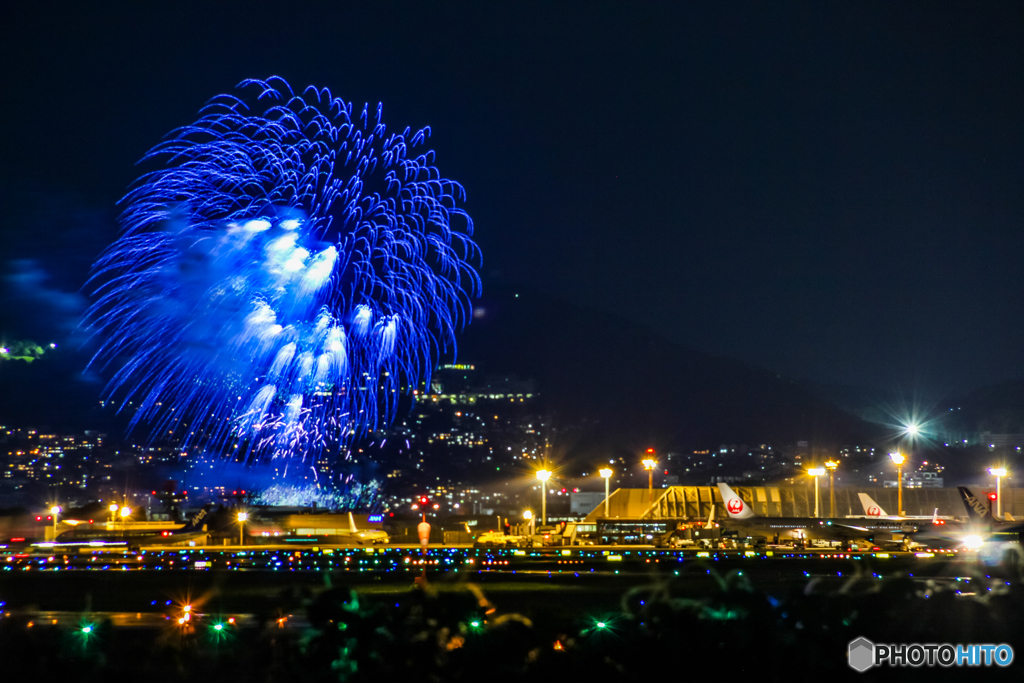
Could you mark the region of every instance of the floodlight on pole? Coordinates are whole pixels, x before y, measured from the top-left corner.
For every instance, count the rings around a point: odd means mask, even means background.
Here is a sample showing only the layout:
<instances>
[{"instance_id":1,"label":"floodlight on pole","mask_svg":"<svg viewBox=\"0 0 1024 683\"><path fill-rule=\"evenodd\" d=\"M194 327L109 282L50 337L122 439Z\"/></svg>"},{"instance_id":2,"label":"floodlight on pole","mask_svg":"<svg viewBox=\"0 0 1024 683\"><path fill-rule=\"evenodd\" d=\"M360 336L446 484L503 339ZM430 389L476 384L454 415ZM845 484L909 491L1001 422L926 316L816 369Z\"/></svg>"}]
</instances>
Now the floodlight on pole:
<instances>
[{"instance_id":1,"label":"floodlight on pole","mask_svg":"<svg viewBox=\"0 0 1024 683\"><path fill-rule=\"evenodd\" d=\"M609 468L603 468L598 471L600 475L605 481L604 517L605 515L606 519L609 515L610 480L610 478L614 472Z\"/></svg>"},{"instance_id":2,"label":"floodlight on pole","mask_svg":"<svg viewBox=\"0 0 1024 683\"><path fill-rule=\"evenodd\" d=\"M820 517L819 510L819 481L818 477L825 474L825 468L815 468L807 470L807 474L814 477L815 493L815 512L814 517L816 518Z\"/></svg>"},{"instance_id":3,"label":"floodlight on pole","mask_svg":"<svg viewBox=\"0 0 1024 683\"><path fill-rule=\"evenodd\" d=\"M1002 477L1006 476L1007 472L1006 468L989 468L988 473L996 478L997 490L996 507L997 505L996 519L1002 519L1001 505L1002 501L1001 492L1001 481Z\"/></svg>"},{"instance_id":4,"label":"floodlight on pole","mask_svg":"<svg viewBox=\"0 0 1024 683\"><path fill-rule=\"evenodd\" d=\"M53 505L50 509L53 521L53 540L56 540L57 533L58 515L62 512L62 508L58 505Z\"/></svg>"},{"instance_id":5,"label":"floodlight on pole","mask_svg":"<svg viewBox=\"0 0 1024 683\"><path fill-rule=\"evenodd\" d=\"M902 467L906 459L904 455L898 452L894 453L889 453L890 457L897 467L898 500L898 513L901 517L905 515L902 503Z\"/></svg>"},{"instance_id":6,"label":"floodlight on pole","mask_svg":"<svg viewBox=\"0 0 1024 683\"><path fill-rule=\"evenodd\" d=\"M836 469L837 469L840 463L837 461L830 460L825 463L825 468L828 470L830 478L830 518L835 518L836 514L834 477Z\"/></svg>"},{"instance_id":7,"label":"floodlight on pole","mask_svg":"<svg viewBox=\"0 0 1024 683\"><path fill-rule=\"evenodd\" d=\"M642 460L643 467L648 471L649 477L649 504L653 505L653 471L658 464L654 457L655 452L653 448L648 448L646 452L648 457Z\"/></svg>"},{"instance_id":8,"label":"floodlight on pole","mask_svg":"<svg viewBox=\"0 0 1024 683\"><path fill-rule=\"evenodd\" d=\"M244 525L248 518L247 512L242 511L237 513L237 519L240 525L240 546L244 545Z\"/></svg>"},{"instance_id":9,"label":"floodlight on pole","mask_svg":"<svg viewBox=\"0 0 1024 683\"><path fill-rule=\"evenodd\" d=\"M549 470L543 469L537 471L536 476L541 481L542 495L542 514L541 518L543 526L546 526L546 492L547 486L546 482L550 479L551 473Z\"/></svg>"}]
</instances>

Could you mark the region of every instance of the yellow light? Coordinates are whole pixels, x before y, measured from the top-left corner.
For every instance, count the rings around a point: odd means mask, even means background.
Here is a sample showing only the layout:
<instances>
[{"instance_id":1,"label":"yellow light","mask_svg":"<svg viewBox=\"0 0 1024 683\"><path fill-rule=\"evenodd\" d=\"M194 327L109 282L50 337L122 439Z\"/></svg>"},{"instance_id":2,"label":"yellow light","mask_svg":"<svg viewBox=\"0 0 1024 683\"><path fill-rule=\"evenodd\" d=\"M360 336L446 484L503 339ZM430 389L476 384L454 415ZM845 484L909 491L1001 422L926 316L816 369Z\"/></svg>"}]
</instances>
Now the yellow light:
<instances>
[{"instance_id":1,"label":"yellow light","mask_svg":"<svg viewBox=\"0 0 1024 683\"><path fill-rule=\"evenodd\" d=\"M120 507L116 504L111 504L108 509L112 513L116 513L119 508Z\"/></svg>"},{"instance_id":2,"label":"yellow light","mask_svg":"<svg viewBox=\"0 0 1024 683\"><path fill-rule=\"evenodd\" d=\"M603 468L599 470L600 477L605 478L610 478L614 472L608 468Z\"/></svg>"},{"instance_id":3,"label":"yellow light","mask_svg":"<svg viewBox=\"0 0 1024 683\"><path fill-rule=\"evenodd\" d=\"M130 516L132 512L131 508L126 507L122 507L120 510L120 514L122 518L126 518Z\"/></svg>"},{"instance_id":4,"label":"yellow light","mask_svg":"<svg viewBox=\"0 0 1024 683\"><path fill-rule=\"evenodd\" d=\"M653 459L645 459L641 462L646 470L653 470L657 465L657 461Z\"/></svg>"},{"instance_id":5,"label":"yellow light","mask_svg":"<svg viewBox=\"0 0 1024 683\"><path fill-rule=\"evenodd\" d=\"M249 515L245 512L239 512L237 515L237 519L239 522L243 522L247 521Z\"/></svg>"},{"instance_id":6,"label":"yellow light","mask_svg":"<svg viewBox=\"0 0 1024 683\"><path fill-rule=\"evenodd\" d=\"M834 470L838 468L839 462L835 461L828 461L825 463L825 467L829 470Z\"/></svg>"},{"instance_id":7,"label":"yellow light","mask_svg":"<svg viewBox=\"0 0 1024 683\"><path fill-rule=\"evenodd\" d=\"M983 540L980 536L974 535L964 537L963 542L964 547L970 550L976 550L980 548L983 544Z\"/></svg>"},{"instance_id":8,"label":"yellow light","mask_svg":"<svg viewBox=\"0 0 1024 683\"><path fill-rule=\"evenodd\" d=\"M191 611L192 610L192 606L190 605L187 605L183 606L183 611L187 613Z\"/></svg>"},{"instance_id":9,"label":"yellow light","mask_svg":"<svg viewBox=\"0 0 1024 683\"><path fill-rule=\"evenodd\" d=\"M56 506L51 507L50 510L51 514L56 515L60 514L62 512L62 508L59 506L54 505Z\"/></svg>"},{"instance_id":10,"label":"yellow light","mask_svg":"<svg viewBox=\"0 0 1024 683\"><path fill-rule=\"evenodd\" d=\"M547 470L538 470L536 474L537 477L540 481L545 482L551 477L551 472Z\"/></svg>"},{"instance_id":11,"label":"yellow light","mask_svg":"<svg viewBox=\"0 0 1024 683\"><path fill-rule=\"evenodd\" d=\"M989 474L994 476L1001 477L1006 476L1007 472L1006 468L989 468L988 470Z\"/></svg>"},{"instance_id":12,"label":"yellow light","mask_svg":"<svg viewBox=\"0 0 1024 683\"><path fill-rule=\"evenodd\" d=\"M533 514L531 510L525 510L523 513L523 518L526 520L531 520L533 516Z\"/></svg>"},{"instance_id":13,"label":"yellow light","mask_svg":"<svg viewBox=\"0 0 1024 683\"><path fill-rule=\"evenodd\" d=\"M905 460L905 456L898 452L896 453L890 453L890 457L896 465L902 465Z\"/></svg>"},{"instance_id":14,"label":"yellow light","mask_svg":"<svg viewBox=\"0 0 1024 683\"><path fill-rule=\"evenodd\" d=\"M807 474L813 476L820 476L825 474L825 468L815 468L807 470Z\"/></svg>"}]
</instances>

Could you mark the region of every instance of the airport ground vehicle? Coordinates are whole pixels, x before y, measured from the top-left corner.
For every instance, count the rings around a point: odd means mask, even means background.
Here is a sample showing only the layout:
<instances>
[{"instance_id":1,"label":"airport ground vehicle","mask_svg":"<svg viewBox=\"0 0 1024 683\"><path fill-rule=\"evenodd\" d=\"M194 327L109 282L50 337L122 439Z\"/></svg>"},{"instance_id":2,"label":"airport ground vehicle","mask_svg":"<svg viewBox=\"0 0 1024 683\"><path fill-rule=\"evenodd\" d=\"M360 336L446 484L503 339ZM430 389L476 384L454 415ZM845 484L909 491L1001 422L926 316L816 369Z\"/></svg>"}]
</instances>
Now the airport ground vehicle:
<instances>
[{"instance_id":1,"label":"airport ground vehicle","mask_svg":"<svg viewBox=\"0 0 1024 683\"><path fill-rule=\"evenodd\" d=\"M493 547L528 547L532 545L531 540L525 536L507 535L500 531L486 531L478 534L474 541L474 546Z\"/></svg>"}]
</instances>

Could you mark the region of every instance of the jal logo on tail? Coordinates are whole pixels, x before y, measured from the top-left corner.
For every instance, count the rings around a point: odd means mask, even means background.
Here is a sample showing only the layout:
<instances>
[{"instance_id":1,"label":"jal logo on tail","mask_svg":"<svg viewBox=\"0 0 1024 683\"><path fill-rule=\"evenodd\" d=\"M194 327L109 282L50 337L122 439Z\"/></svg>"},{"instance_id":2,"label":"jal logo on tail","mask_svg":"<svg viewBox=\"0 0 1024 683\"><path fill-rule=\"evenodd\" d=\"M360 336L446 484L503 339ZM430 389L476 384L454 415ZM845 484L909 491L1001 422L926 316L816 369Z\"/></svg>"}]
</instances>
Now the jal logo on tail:
<instances>
[{"instance_id":1,"label":"jal logo on tail","mask_svg":"<svg viewBox=\"0 0 1024 683\"><path fill-rule=\"evenodd\" d=\"M870 506L867 510L867 516L880 516L881 512L880 508L876 506Z\"/></svg>"},{"instance_id":2,"label":"jal logo on tail","mask_svg":"<svg viewBox=\"0 0 1024 683\"><path fill-rule=\"evenodd\" d=\"M735 514L742 512L744 505L742 501L738 498L731 498L727 503L727 509L730 513Z\"/></svg>"}]
</instances>

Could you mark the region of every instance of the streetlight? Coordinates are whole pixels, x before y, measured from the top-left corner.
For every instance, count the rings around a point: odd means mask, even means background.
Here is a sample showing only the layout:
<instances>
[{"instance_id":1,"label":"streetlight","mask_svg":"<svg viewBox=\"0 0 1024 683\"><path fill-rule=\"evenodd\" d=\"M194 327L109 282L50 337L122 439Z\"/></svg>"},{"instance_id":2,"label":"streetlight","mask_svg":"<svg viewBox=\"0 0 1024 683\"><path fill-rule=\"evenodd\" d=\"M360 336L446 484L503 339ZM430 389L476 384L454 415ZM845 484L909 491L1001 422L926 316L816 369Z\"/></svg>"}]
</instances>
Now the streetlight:
<instances>
[{"instance_id":1,"label":"streetlight","mask_svg":"<svg viewBox=\"0 0 1024 683\"><path fill-rule=\"evenodd\" d=\"M544 469L537 471L536 476L541 481L542 491L542 526L547 526L546 521L546 483L549 479L551 475L551 471Z\"/></svg>"},{"instance_id":2,"label":"streetlight","mask_svg":"<svg viewBox=\"0 0 1024 683\"><path fill-rule=\"evenodd\" d=\"M240 546L244 545L244 525L248 518L247 512L237 512L237 519L240 524Z\"/></svg>"},{"instance_id":3,"label":"streetlight","mask_svg":"<svg viewBox=\"0 0 1024 683\"><path fill-rule=\"evenodd\" d=\"M604 512L605 518L609 517L609 507L610 485L610 478L614 472L609 468L603 468L598 471L600 475L605 481L605 487Z\"/></svg>"},{"instance_id":4,"label":"streetlight","mask_svg":"<svg viewBox=\"0 0 1024 683\"><path fill-rule=\"evenodd\" d=\"M988 467L988 473L995 477L995 519L1002 519L1002 485L1001 487L1002 477L1007 476L1007 468L1003 467Z\"/></svg>"},{"instance_id":5,"label":"streetlight","mask_svg":"<svg viewBox=\"0 0 1024 683\"><path fill-rule=\"evenodd\" d=\"M815 491L815 512L814 517L816 518L820 517L819 512L819 482L818 477L825 474L825 468L815 468L807 470L808 474L814 477Z\"/></svg>"},{"instance_id":6,"label":"streetlight","mask_svg":"<svg viewBox=\"0 0 1024 683\"><path fill-rule=\"evenodd\" d=\"M834 474L839 465L839 462L830 460L825 463L825 467L829 471L830 481L830 518L835 518L836 514L835 509L835 497Z\"/></svg>"},{"instance_id":7,"label":"streetlight","mask_svg":"<svg viewBox=\"0 0 1024 683\"><path fill-rule=\"evenodd\" d=\"M57 533L58 515L62 512L62 508L58 505L55 505L50 508L50 510L53 520L53 540L56 541Z\"/></svg>"},{"instance_id":8,"label":"streetlight","mask_svg":"<svg viewBox=\"0 0 1024 683\"><path fill-rule=\"evenodd\" d=\"M653 470L657 465L657 461L653 458L654 452L654 448L648 448L647 453L648 457L641 461L644 467L648 472L649 476L649 504L653 505Z\"/></svg>"},{"instance_id":9,"label":"streetlight","mask_svg":"<svg viewBox=\"0 0 1024 683\"><path fill-rule=\"evenodd\" d=\"M902 503L902 467L905 461L905 456L898 452L894 453L890 453L890 457L897 467L898 501L898 513L901 517L906 515L905 514Z\"/></svg>"},{"instance_id":10,"label":"streetlight","mask_svg":"<svg viewBox=\"0 0 1024 683\"><path fill-rule=\"evenodd\" d=\"M116 520L116 514L120 506L113 502L108 508L111 514L111 523L114 523Z\"/></svg>"}]
</instances>

